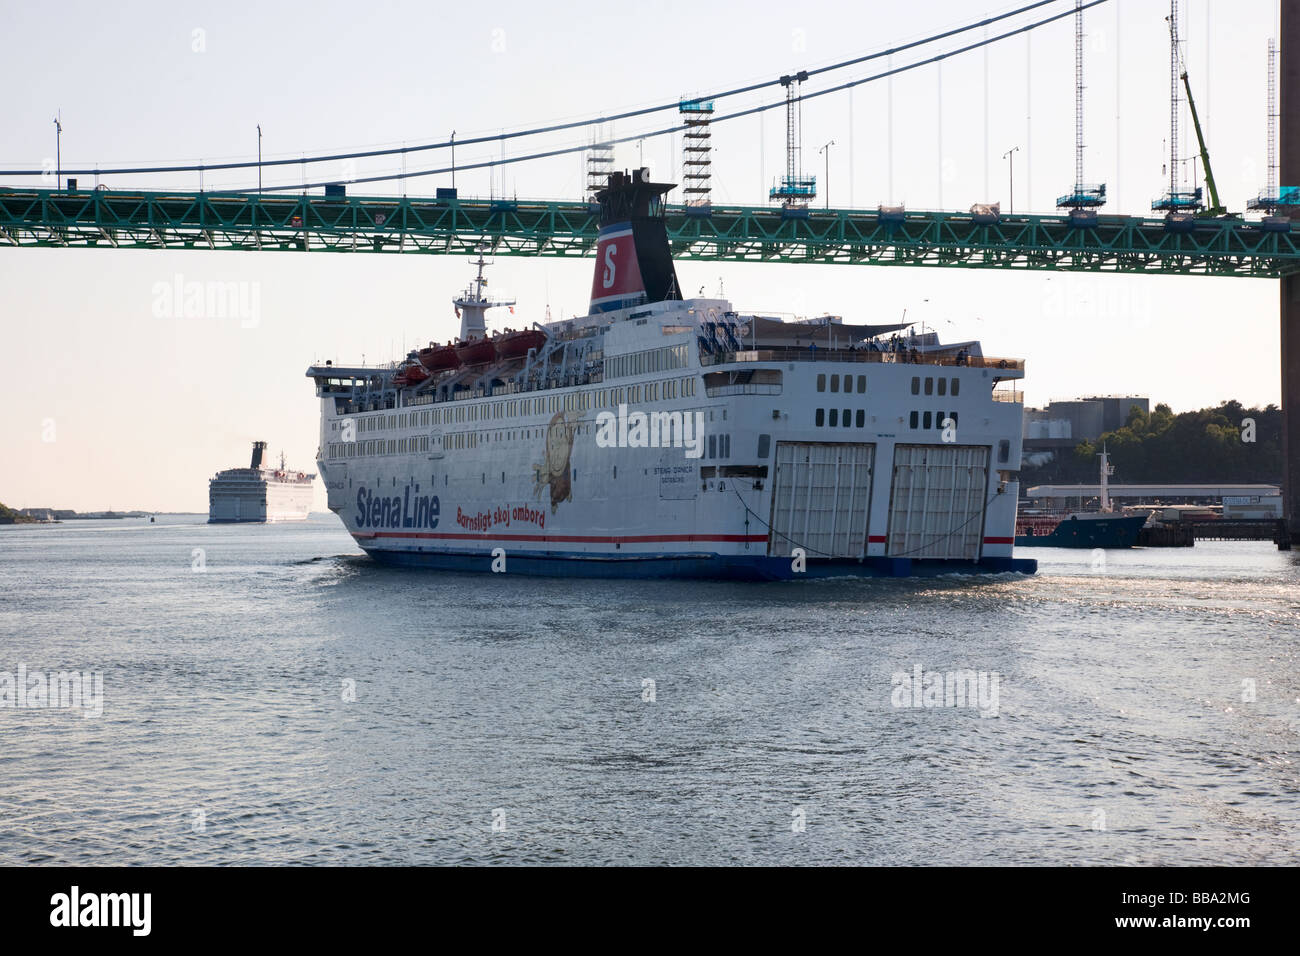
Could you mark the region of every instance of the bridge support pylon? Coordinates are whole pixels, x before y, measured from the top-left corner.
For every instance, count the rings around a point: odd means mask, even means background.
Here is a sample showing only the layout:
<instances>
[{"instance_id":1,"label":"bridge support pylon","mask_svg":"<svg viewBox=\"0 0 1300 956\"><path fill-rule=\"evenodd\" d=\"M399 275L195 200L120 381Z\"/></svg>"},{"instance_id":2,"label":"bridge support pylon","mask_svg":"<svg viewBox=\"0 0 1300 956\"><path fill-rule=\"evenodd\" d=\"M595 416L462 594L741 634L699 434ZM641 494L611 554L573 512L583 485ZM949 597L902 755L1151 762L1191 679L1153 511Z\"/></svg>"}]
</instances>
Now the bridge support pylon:
<instances>
[{"instance_id":1,"label":"bridge support pylon","mask_svg":"<svg viewBox=\"0 0 1300 956\"><path fill-rule=\"evenodd\" d=\"M1280 328L1283 477L1283 501L1286 527L1290 540L1300 540L1300 275L1292 274L1280 279ZM1300 0L1282 0L1280 28L1280 92L1279 163L1282 185L1300 184ZM1293 229L1300 229L1300 217L1293 224Z\"/></svg>"}]
</instances>

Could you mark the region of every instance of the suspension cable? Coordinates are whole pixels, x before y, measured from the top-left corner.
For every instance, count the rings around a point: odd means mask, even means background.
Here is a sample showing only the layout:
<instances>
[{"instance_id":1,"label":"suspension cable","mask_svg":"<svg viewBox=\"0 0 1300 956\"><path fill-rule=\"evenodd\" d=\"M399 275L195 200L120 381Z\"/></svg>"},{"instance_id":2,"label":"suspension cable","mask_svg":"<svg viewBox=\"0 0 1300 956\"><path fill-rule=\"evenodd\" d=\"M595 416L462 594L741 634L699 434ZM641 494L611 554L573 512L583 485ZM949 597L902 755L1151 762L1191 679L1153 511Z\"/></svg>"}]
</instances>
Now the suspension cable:
<instances>
[{"instance_id":1,"label":"suspension cable","mask_svg":"<svg viewBox=\"0 0 1300 956\"><path fill-rule=\"evenodd\" d=\"M64 169L63 173L71 175L126 175L217 171L310 164L397 155L444 149L457 145L464 147L603 124L679 108L681 99L673 102L587 119L463 139L383 149L266 160L208 164ZM801 76L808 77L842 69L926 45L1001 21L1060 0L1037 0L1014 10L891 48L810 70L801 71ZM702 100L719 99L739 95L781 84L786 77L779 77L692 99ZM47 174L45 169L0 170L2 176L39 176ZM1007 34L924 62L932 62L970 50L1013 34ZM685 127L675 127L641 136L609 141L614 143L663 135ZM1031 25L1020 31L1032 29L1073 13L1072 9L1066 13ZM505 164L498 162L455 167L461 169L481 168L485 165ZM562 154L553 152L531 155L528 159ZM409 175L428 175L448 170L430 170ZM849 88L857 83L850 83L826 92ZM564 152L576 152L590 148L585 145ZM350 180L350 182L380 181L375 178ZM1093 0L1085 8L1107 0ZM383 179L400 179L401 175L392 175ZM759 109L734 115L746 115Z\"/></svg>"},{"instance_id":2,"label":"suspension cable","mask_svg":"<svg viewBox=\"0 0 1300 956\"><path fill-rule=\"evenodd\" d=\"M1075 14L1076 8L1072 7L1066 11L1025 26L919 61L811 93L801 94L802 98L810 99L838 92L920 68L1009 38ZM491 168L582 152L590 148L586 144L449 167L431 168L402 173L382 174L348 180L347 184L356 184L391 181L484 168ZM675 133L687 128L684 123L649 132L624 136L604 141L609 145L638 141ZM784 107L786 100L757 106L716 117L711 120L712 125ZM263 192L291 192L337 184L340 180L333 179L314 182L263 187ZM244 193L248 190L234 188L208 191L215 195ZM1081 9L1099 5L1109 0L1092 0Z\"/></svg>"}]
</instances>

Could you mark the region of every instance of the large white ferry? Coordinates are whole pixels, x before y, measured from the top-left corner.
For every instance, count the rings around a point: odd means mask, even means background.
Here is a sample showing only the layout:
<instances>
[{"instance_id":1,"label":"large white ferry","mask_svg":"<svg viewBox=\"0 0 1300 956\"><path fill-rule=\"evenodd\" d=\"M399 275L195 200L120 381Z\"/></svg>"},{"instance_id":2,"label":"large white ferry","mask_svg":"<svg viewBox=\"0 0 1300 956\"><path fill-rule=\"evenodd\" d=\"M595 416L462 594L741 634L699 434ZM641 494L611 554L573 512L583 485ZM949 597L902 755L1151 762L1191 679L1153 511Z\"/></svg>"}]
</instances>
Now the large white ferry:
<instances>
[{"instance_id":1,"label":"large white ferry","mask_svg":"<svg viewBox=\"0 0 1300 956\"><path fill-rule=\"evenodd\" d=\"M270 523L307 520L312 503L315 474L294 472L287 467L282 454L279 468L265 467L263 460L266 442L254 442L250 467L221 470L210 481L210 500L209 523Z\"/></svg>"},{"instance_id":2,"label":"large white ferry","mask_svg":"<svg viewBox=\"0 0 1300 956\"><path fill-rule=\"evenodd\" d=\"M653 183L645 169L615 174L600 194L601 219L589 315L488 335L484 312L502 302L486 297L482 255L476 282L455 301L463 322L459 341L410 353L402 363L384 367L309 367L322 407L318 462L332 509L368 555L385 562L445 569L601 576L781 579L829 576L1034 571L1037 562L1012 558L1020 469L1023 361L985 356L975 340L942 346L934 333L907 333L908 325L850 325L833 316L801 321L737 312L724 298L681 298L663 219L666 184Z\"/></svg>"}]
</instances>

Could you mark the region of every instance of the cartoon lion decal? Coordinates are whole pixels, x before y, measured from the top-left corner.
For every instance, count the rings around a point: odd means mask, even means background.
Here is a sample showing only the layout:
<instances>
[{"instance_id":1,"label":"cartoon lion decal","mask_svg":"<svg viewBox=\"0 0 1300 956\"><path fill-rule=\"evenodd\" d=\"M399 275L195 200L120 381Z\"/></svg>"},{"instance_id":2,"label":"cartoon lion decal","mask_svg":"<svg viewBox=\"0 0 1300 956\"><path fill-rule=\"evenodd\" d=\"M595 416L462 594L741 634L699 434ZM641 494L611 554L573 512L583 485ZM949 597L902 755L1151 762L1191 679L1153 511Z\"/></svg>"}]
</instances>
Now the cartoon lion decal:
<instances>
[{"instance_id":1,"label":"cartoon lion decal","mask_svg":"<svg viewBox=\"0 0 1300 956\"><path fill-rule=\"evenodd\" d=\"M555 414L547 427L544 458L541 463L533 465L535 476L535 497L540 497L543 488L549 486L550 491L551 513L555 513L560 502L572 499L570 459L577 423L576 413L563 411Z\"/></svg>"}]
</instances>

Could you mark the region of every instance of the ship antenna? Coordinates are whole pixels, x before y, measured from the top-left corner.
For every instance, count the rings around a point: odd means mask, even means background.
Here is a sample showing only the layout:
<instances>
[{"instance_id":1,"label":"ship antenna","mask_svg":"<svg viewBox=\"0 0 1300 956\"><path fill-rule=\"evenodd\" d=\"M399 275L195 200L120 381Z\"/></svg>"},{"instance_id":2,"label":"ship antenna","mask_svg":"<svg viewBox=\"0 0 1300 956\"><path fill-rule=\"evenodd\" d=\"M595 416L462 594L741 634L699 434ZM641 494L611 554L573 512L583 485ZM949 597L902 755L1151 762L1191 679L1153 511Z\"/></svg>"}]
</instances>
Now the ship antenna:
<instances>
[{"instance_id":1,"label":"ship antenna","mask_svg":"<svg viewBox=\"0 0 1300 956\"><path fill-rule=\"evenodd\" d=\"M1099 508L1104 513L1110 513L1112 508L1109 496L1109 478L1114 472L1114 468L1110 464L1105 444L1103 444L1103 450L1098 456L1100 460L1100 493Z\"/></svg>"}]
</instances>

